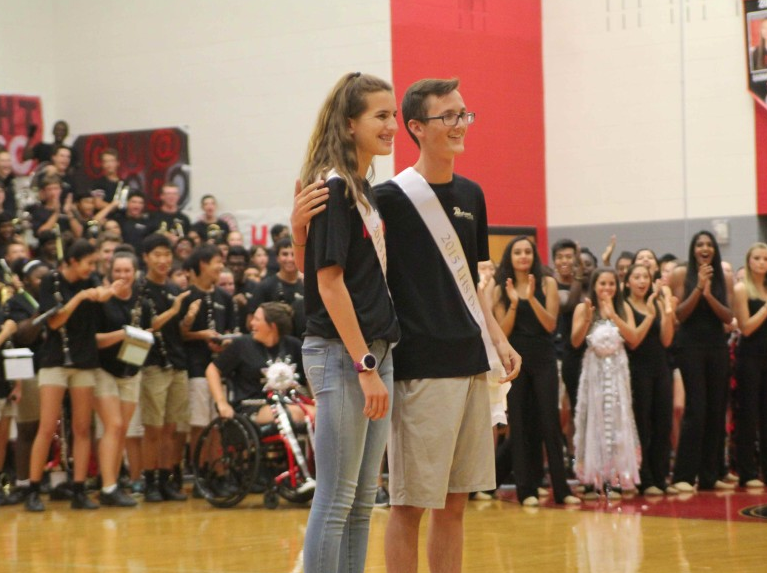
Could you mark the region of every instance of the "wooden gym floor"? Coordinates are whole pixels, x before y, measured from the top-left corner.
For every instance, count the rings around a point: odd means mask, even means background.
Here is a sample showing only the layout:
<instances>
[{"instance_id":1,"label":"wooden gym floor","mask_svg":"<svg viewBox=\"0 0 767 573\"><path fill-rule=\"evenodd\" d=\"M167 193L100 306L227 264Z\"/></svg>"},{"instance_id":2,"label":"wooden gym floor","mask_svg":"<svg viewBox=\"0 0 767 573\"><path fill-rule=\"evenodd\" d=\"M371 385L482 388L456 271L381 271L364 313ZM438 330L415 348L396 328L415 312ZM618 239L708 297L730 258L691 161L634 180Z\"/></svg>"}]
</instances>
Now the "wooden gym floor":
<instances>
[{"instance_id":1,"label":"wooden gym floor","mask_svg":"<svg viewBox=\"0 0 767 573\"><path fill-rule=\"evenodd\" d=\"M767 520L767 495L738 492L727 495L701 494L684 499L649 501L640 497L612 503L593 502L580 509L553 508L546 504L536 509L521 508L513 499L471 502L467 511L464 572L550 573L709 572L757 573L767 571ZM149 573L255 572L260 573L296 573L302 571L301 551L308 509L282 501L277 511L264 509L261 496L250 496L232 510L215 509L200 499L183 503L141 504L135 509L102 509L90 512L72 512L66 502L47 502L47 511L41 514L26 513L21 506L0 507L0 573L112 572ZM372 573L384 573L383 538L389 510L374 509L367 570ZM420 572L428 571L422 548Z\"/></svg>"}]
</instances>

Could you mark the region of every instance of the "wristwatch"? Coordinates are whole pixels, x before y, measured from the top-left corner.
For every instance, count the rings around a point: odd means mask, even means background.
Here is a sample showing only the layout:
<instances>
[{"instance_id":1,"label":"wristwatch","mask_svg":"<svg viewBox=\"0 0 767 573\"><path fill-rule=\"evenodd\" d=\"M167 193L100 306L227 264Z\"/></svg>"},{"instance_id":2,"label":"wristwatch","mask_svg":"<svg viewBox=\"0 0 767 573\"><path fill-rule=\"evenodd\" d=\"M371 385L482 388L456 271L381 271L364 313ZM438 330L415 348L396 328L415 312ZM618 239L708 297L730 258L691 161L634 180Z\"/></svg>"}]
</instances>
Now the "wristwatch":
<instances>
[{"instance_id":1,"label":"wristwatch","mask_svg":"<svg viewBox=\"0 0 767 573\"><path fill-rule=\"evenodd\" d=\"M355 370L359 373L375 370L377 369L378 363L376 358L372 353L367 353L362 357L360 362L354 362L354 366Z\"/></svg>"}]
</instances>

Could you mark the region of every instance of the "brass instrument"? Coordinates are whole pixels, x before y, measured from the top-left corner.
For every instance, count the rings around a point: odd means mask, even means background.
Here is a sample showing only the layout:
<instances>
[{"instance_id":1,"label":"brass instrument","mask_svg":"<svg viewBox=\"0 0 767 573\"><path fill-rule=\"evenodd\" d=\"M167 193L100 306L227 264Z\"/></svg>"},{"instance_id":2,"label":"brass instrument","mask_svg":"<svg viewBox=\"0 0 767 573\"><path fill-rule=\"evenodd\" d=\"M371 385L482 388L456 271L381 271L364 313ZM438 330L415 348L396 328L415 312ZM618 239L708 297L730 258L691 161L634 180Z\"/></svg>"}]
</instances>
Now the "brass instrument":
<instances>
[{"instance_id":1,"label":"brass instrument","mask_svg":"<svg viewBox=\"0 0 767 573\"><path fill-rule=\"evenodd\" d=\"M208 224L206 231L206 236L207 240L212 240L216 243L223 235L223 231L219 225L215 223L210 223L212 224Z\"/></svg>"},{"instance_id":2,"label":"brass instrument","mask_svg":"<svg viewBox=\"0 0 767 573\"><path fill-rule=\"evenodd\" d=\"M64 357L64 367L72 367L74 364L70 352L69 341L66 324L62 324L59 329L62 342L62 349ZM65 303L60 287L60 280L61 276L58 270L53 272L54 288L54 297L57 303L63 307Z\"/></svg>"}]
</instances>

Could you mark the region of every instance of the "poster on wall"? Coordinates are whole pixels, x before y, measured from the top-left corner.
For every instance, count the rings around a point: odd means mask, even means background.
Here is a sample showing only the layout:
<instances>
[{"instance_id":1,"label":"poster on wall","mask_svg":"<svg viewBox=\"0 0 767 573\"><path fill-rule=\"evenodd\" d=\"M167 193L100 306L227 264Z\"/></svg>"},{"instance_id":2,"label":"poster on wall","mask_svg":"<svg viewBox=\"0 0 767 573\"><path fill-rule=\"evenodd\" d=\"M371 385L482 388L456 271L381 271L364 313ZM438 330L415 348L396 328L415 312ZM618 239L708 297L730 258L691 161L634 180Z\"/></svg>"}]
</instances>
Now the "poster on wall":
<instances>
[{"instance_id":1,"label":"poster on wall","mask_svg":"<svg viewBox=\"0 0 767 573\"><path fill-rule=\"evenodd\" d=\"M233 219L237 229L242 233L245 246L250 247L256 245L261 245L269 248L272 244L269 231L273 225L278 224L289 225L290 219L290 209L277 207L272 208L250 209L243 209L234 211L221 216L230 222Z\"/></svg>"},{"instance_id":2,"label":"poster on wall","mask_svg":"<svg viewBox=\"0 0 767 573\"><path fill-rule=\"evenodd\" d=\"M755 99L763 106L767 108L767 0L747 0L744 4L744 13L746 29L746 49L749 91Z\"/></svg>"},{"instance_id":3,"label":"poster on wall","mask_svg":"<svg viewBox=\"0 0 767 573\"><path fill-rule=\"evenodd\" d=\"M120 164L118 172L118 176L133 189L137 189L144 193L148 211L158 210L160 192L164 183L170 181L179 187L181 198L178 206L183 207L189 202L191 192L190 185L190 168L188 134L183 128L162 128L147 130L80 135L75 141L73 147L82 159L82 166L76 176L76 188L81 189L90 189L93 182L102 176L101 161L101 153L109 148L117 151Z\"/></svg>"},{"instance_id":4,"label":"poster on wall","mask_svg":"<svg viewBox=\"0 0 767 573\"><path fill-rule=\"evenodd\" d=\"M33 160L23 161L23 151L31 137L32 146L40 142L44 133L41 101L38 96L16 95L0 95L0 147L9 151L12 159L12 168L15 175L21 176L30 174L33 167Z\"/></svg>"}]
</instances>

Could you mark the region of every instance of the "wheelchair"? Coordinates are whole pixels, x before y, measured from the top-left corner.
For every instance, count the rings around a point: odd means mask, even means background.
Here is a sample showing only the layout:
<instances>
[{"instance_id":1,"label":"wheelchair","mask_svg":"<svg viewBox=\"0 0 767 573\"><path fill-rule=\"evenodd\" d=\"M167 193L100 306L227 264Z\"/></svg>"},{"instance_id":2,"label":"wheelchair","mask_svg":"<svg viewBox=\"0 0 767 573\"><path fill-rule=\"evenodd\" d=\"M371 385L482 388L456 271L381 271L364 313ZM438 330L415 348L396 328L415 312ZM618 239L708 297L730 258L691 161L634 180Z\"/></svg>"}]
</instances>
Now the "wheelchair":
<instances>
[{"instance_id":1,"label":"wheelchair","mask_svg":"<svg viewBox=\"0 0 767 573\"><path fill-rule=\"evenodd\" d=\"M203 431L193 454L193 470L195 483L205 499L214 507L227 508L235 506L256 488L259 479L264 486L264 506L269 509L277 508L281 498L294 503L306 503L313 498L315 488L314 471L313 417L306 406L315 404L312 399L299 392L295 382L286 386L266 384L267 400L243 400L232 419L217 417ZM260 407L270 407L275 422L264 425L255 423L255 415ZM304 411L306 424L298 424L291 420L287 405L296 405Z\"/></svg>"}]
</instances>

